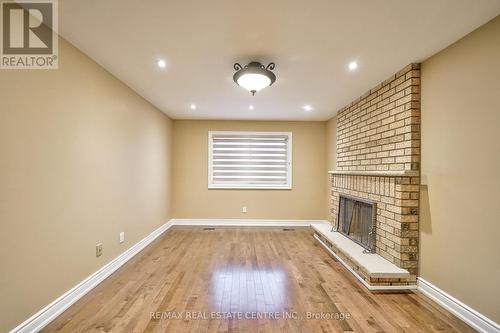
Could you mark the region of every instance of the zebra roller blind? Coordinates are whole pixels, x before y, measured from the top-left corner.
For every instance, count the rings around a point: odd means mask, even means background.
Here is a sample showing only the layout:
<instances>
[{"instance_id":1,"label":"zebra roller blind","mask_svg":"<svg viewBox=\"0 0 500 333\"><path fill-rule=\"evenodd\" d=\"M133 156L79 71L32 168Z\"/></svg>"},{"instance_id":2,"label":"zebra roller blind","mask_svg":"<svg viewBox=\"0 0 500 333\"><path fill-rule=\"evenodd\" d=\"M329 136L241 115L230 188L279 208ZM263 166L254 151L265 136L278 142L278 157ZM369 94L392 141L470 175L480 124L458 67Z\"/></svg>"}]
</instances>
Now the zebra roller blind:
<instances>
[{"instance_id":1,"label":"zebra roller blind","mask_svg":"<svg viewBox=\"0 0 500 333\"><path fill-rule=\"evenodd\" d=\"M209 165L208 188L256 188L279 189L291 189L291 168L292 134L288 132L216 132L210 131L209 136Z\"/></svg>"}]
</instances>

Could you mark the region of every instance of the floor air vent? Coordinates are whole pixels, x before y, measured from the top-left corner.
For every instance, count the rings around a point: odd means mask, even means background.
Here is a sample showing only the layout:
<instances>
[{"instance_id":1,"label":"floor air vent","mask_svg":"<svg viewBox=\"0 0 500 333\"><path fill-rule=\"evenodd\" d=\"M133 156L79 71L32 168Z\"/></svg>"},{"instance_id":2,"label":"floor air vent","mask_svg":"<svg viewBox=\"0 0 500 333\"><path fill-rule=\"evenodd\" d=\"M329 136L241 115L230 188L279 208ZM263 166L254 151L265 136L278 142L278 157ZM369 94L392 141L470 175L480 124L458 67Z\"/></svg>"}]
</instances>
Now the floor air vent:
<instances>
[{"instance_id":1,"label":"floor air vent","mask_svg":"<svg viewBox=\"0 0 500 333\"><path fill-rule=\"evenodd\" d=\"M284 228L281 230L286 231L293 231L296 229L290 228Z\"/></svg>"},{"instance_id":2,"label":"floor air vent","mask_svg":"<svg viewBox=\"0 0 500 333\"><path fill-rule=\"evenodd\" d=\"M215 228L211 227L205 227L207 228L203 228L203 230L208 230L206 231L215 230Z\"/></svg>"}]
</instances>

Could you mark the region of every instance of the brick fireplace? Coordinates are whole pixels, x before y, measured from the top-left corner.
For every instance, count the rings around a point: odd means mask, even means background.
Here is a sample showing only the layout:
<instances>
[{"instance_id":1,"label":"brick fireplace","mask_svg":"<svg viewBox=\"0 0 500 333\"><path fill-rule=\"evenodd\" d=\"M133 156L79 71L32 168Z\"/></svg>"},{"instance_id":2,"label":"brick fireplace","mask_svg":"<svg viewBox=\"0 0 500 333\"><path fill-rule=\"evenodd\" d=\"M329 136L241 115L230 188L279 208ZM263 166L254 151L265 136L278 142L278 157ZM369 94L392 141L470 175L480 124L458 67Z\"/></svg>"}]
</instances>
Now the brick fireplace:
<instances>
[{"instance_id":1,"label":"brick fireplace","mask_svg":"<svg viewBox=\"0 0 500 333\"><path fill-rule=\"evenodd\" d=\"M331 201L331 220L334 226L338 225L339 196L345 195L376 203L375 228L375 252L393 264L409 272L410 277L404 280L371 280L374 284L383 283L402 283L415 284L418 265L420 158L420 64L410 64L339 111L337 118L337 164L335 170L330 171ZM349 254L343 254L348 260ZM369 276L362 277L370 280Z\"/></svg>"}]
</instances>

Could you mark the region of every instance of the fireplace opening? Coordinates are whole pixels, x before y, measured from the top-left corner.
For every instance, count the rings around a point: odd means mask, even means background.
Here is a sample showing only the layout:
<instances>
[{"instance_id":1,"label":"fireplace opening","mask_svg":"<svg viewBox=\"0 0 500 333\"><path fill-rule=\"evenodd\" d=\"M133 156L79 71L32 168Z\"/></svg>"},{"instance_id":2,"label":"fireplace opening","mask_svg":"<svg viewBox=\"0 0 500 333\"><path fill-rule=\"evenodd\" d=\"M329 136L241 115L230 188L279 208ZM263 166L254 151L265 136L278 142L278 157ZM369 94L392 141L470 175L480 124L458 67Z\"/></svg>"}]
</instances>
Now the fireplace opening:
<instances>
[{"instance_id":1,"label":"fireplace opening","mask_svg":"<svg viewBox=\"0 0 500 333\"><path fill-rule=\"evenodd\" d=\"M376 203L368 200L341 195L339 198L339 203L337 231L341 233L365 248L365 252L375 252L375 239Z\"/></svg>"}]
</instances>

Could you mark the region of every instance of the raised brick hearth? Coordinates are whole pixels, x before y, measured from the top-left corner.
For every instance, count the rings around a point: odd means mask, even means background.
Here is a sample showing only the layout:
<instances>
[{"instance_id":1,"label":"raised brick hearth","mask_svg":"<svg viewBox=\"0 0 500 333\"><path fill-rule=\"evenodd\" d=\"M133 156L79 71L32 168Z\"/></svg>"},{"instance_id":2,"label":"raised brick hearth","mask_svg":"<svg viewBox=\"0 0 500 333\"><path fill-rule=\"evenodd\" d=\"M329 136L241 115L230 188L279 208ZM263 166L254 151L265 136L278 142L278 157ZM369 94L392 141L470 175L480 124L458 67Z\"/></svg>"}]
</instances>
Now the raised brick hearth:
<instances>
[{"instance_id":1,"label":"raised brick hearth","mask_svg":"<svg viewBox=\"0 0 500 333\"><path fill-rule=\"evenodd\" d=\"M372 200L377 203L375 252L397 266L410 271L412 283L416 279L418 263L420 159L420 65L412 63L341 110L337 116L337 169L331 171L331 220L334 226L337 222L339 199L340 194Z\"/></svg>"}]
</instances>

